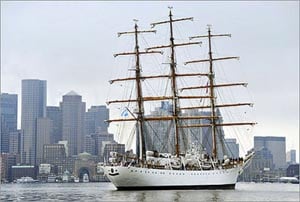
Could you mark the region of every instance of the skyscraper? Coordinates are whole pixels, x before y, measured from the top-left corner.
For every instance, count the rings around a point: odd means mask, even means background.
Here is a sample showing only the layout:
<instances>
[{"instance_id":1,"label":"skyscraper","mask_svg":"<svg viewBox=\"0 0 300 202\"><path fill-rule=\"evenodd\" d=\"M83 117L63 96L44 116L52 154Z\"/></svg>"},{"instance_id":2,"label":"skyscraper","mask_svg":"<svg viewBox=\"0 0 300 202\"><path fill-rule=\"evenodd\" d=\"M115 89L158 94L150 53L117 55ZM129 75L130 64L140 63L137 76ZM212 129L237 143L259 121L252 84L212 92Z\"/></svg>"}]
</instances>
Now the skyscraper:
<instances>
[{"instance_id":1,"label":"skyscraper","mask_svg":"<svg viewBox=\"0 0 300 202\"><path fill-rule=\"evenodd\" d=\"M37 118L45 117L46 113L46 93L47 95L46 86L46 81L44 80L26 79L28 80L22 80L22 103L21 124L21 128L23 136L22 153L22 162L28 164L32 165L36 165L36 146L37 132L36 134L37 128Z\"/></svg>"},{"instance_id":2,"label":"skyscraper","mask_svg":"<svg viewBox=\"0 0 300 202\"><path fill-rule=\"evenodd\" d=\"M109 110L106 106L102 105L99 106L91 106L91 107L85 114L85 135L89 135L93 133L100 132L107 132L108 128L108 123L104 121L109 119Z\"/></svg>"},{"instance_id":3,"label":"skyscraper","mask_svg":"<svg viewBox=\"0 0 300 202\"><path fill-rule=\"evenodd\" d=\"M38 165L42 163L43 157L43 148L45 144L50 144L51 136L53 128L53 121L48 118L38 118L37 121L37 136L36 141L37 139L36 146L36 161Z\"/></svg>"},{"instance_id":4,"label":"skyscraper","mask_svg":"<svg viewBox=\"0 0 300 202\"><path fill-rule=\"evenodd\" d=\"M228 152L224 141L225 136L224 131L222 127L217 127L216 130L216 138L217 154L217 158L219 159L223 159L223 157L226 153L228 156ZM202 127L202 141L201 143L204 148L209 155L212 155L213 142L212 137L212 128L210 127ZM211 120L209 119L202 119L201 118L200 123L204 125L208 125L211 124ZM200 111L200 116L211 116L211 112L209 111ZM222 123L223 122L220 110L217 110L216 113L220 118L215 122L220 123Z\"/></svg>"},{"instance_id":5,"label":"skyscraper","mask_svg":"<svg viewBox=\"0 0 300 202\"><path fill-rule=\"evenodd\" d=\"M17 131L17 100L18 98L16 94L14 94L2 93L0 97L1 101L0 100L1 106L0 104L1 110L1 120L0 141L0 153L3 152L8 153L9 151L9 134Z\"/></svg>"},{"instance_id":6,"label":"skyscraper","mask_svg":"<svg viewBox=\"0 0 300 202\"><path fill-rule=\"evenodd\" d=\"M297 150L293 149L289 151L288 151L286 155L286 159L288 164L295 164L296 162L296 151Z\"/></svg>"},{"instance_id":7,"label":"skyscraper","mask_svg":"<svg viewBox=\"0 0 300 202\"><path fill-rule=\"evenodd\" d=\"M239 158L239 145L236 140L235 138L227 138L225 139L225 143L227 150L227 154L229 158Z\"/></svg>"},{"instance_id":8,"label":"skyscraper","mask_svg":"<svg viewBox=\"0 0 300 202\"><path fill-rule=\"evenodd\" d=\"M95 135L86 135L85 138L85 144L84 151L92 155L95 155L96 153L96 146Z\"/></svg>"},{"instance_id":9,"label":"skyscraper","mask_svg":"<svg viewBox=\"0 0 300 202\"><path fill-rule=\"evenodd\" d=\"M9 153L20 154L21 154L21 131L19 130L15 132L11 132L9 136Z\"/></svg>"},{"instance_id":10,"label":"skyscraper","mask_svg":"<svg viewBox=\"0 0 300 202\"><path fill-rule=\"evenodd\" d=\"M62 140L62 113L60 107L52 106L47 106L46 109L46 117L53 121L53 126L50 142L52 144L57 143Z\"/></svg>"},{"instance_id":11,"label":"skyscraper","mask_svg":"<svg viewBox=\"0 0 300 202\"><path fill-rule=\"evenodd\" d=\"M172 120L167 120L169 121L150 121L145 124L144 133L147 134L145 139L146 149L147 150L156 150L161 152L170 153L174 153L175 151L175 147L173 146L175 141L174 136L170 134L174 134L174 126ZM146 117L156 117L170 115L172 114L172 110L173 106L170 102L162 101L160 107L156 107L154 111L150 111L152 112ZM137 134L137 138L136 143L137 141L136 149L137 153L139 152L138 147L139 149L139 137Z\"/></svg>"},{"instance_id":12,"label":"skyscraper","mask_svg":"<svg viewBox=\"0 0 300 202\"><path fill-rule=\"evenodd\" d=\"M259 136L255 136L254 139L254 147L256 151L260 151L261 149L266 148L270 151L273 156L273 161L275 168L275 169L282 168L286 168L286 141L285 137L279 137L267 136L263 137Z\"/></svg>"},{"instance_id":13,"label":"skyscraper","mask_svg":"<svg viewBox=\"0 0 300 202\"><path fill-rule=\"evenodd\" d=\"M62 112L62 136L64 141L65 139L68 143L68 154L69 156L76 155L79 153L83 152L84 148L84 121L85 109L86 107L85 102L82 102L82 96L79 95L73 91L70 92L63 96L63 100L60 104Z\"/></svg>"}]
</instances>

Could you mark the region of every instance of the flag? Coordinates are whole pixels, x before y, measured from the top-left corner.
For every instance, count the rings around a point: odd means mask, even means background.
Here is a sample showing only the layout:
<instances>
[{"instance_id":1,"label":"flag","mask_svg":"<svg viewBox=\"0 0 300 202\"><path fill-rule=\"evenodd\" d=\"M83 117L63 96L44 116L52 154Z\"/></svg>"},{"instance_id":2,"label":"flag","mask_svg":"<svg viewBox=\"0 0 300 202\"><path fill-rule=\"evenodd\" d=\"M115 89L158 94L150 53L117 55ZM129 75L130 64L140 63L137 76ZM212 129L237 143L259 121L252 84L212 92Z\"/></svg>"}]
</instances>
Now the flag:
<instances>
[{"instance_id":1,"label":"flag","mask_svg":"<svg viewBox=\"0 0 300 202\"><path fill-rule=\"evenodd\" d=\"M127 117L128 115L128 109L126 108L122 111L121 116L123 117Z\"/></svg>"}]
</instances>

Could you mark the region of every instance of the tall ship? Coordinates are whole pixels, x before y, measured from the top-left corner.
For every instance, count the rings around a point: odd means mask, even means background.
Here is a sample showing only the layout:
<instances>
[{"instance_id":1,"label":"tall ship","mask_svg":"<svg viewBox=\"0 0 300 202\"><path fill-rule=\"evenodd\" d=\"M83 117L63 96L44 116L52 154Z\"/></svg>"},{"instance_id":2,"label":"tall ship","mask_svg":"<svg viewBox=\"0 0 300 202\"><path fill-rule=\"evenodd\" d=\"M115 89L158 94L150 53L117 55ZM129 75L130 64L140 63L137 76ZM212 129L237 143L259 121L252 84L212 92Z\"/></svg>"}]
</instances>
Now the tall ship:
<instances>
[{"instance_id":1,"label":"tall ship","mask_svg":"<svg viewBox=\"0 0 300 202\"><path fill-rule=\"evenodd\" d=\"M192 21L194 18L174 18L170 7L168 19L164 21L152 23L152 28L148 30L140 30L135 19L134 31L120 32L117 36L128 35L134 35L134 51L115 54L114 56L132 56L134 60L134 67L129 68L128 76L110 80L111 84L118 84L128 89L120 92L129 91L127 98L107 101L107 105L116 105L123 110L118 118L108 120L109 123L117 123L120 129L124 123L131 123L133 130L121 130L120 134L127 142L130 138L136 147L135 151L128 151L124 154L110 151L110 156L105 159L104 173L115 186L119 190L154 189L234 189L239 175L249 163L254 154L253 148L243 157L235 157L227 154L229 149L225 144L223 127L234 127L247 126L251 127L256 123L247 121L224 122L221 109L225 109L253 106L251 102L227 103L221 103L218 96L218 89L242 86L246 87L247 83L242 82L230 83L219 83L215 71L215 62L226 60L238 59L238 57L213 57L212 39L218 37L230 37L230 34L213 34L210 25L206 35L191 36L189 42L177 43L174 34L174 24L183 21ZM169 43L165 45L152 46L141 50L139 42L142 34L157 33L153 28L168 24L168 33ZM201 45L200 39L206 40L208 57L179 63L177 48ZM167 62L160 68L162 73L156 73L155 66L151 66L147 71L142 64L141 55L166 55ZM153 111L150 104L160 104L159 110ZM154 83L153 94L149 93L148 86ZM206 70L199 67L198 64L206 64ZM129 83L133 86L133 90L128 90ZM189 68L190 64L195 66Z\"/></svg>"}]
</instances>

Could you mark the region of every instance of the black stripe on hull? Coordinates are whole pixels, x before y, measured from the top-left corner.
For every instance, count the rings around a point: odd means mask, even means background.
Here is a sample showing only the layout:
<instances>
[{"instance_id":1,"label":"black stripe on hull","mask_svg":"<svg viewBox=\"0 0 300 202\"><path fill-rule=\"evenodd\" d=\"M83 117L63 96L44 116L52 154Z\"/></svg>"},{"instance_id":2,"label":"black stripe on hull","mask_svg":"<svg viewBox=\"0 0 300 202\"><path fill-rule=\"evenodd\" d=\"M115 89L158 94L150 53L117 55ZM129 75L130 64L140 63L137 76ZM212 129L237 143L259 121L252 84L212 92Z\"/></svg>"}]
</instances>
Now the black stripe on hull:
<instances>
[{"instance_id":1,"label":"black stripe on hull","mask_svg":"<svg viewBox=\"0 0 300 202\"><path fill-rule=\"evenodd\" d=\"M235 184L228 184L224 185L204 185L186 186L139 186L133 187L135 186L127 187L117 187L118 190L172 190L189 189L193 190L200 189L206 189L210 190L221 189L235 189Z\"/></svg>"}]
</instances>

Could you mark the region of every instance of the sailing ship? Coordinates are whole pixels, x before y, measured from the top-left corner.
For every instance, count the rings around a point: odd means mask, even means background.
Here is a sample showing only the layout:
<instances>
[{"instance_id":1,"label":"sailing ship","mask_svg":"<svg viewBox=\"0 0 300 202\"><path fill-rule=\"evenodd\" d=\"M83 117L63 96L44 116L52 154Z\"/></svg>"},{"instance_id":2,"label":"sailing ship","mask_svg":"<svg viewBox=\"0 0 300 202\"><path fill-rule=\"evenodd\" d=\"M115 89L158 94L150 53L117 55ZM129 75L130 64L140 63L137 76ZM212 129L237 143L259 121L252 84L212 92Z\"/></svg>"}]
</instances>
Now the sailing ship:
<instances>
[{"instance_id":1,"label":"sailing ship","mask_svg":"<svg viewBox=\"0 0 300 202\"><path fill-rule=\"evenodd\" d=\"M135 20L134 31L120 32L117 36L134 34L135 47L133 52L127 52L115 54L114 56L135 56L135 61L134 76L126 78L120 78L109 81L112 85L117 82L126 82L130 81L134 83L136 97L127 99L115 100L108 101L107 104L128 103L134 103L136 107L133 111L126 107L127 113L129 116L108 120L108 122L135 122L136 146L136 155L132 152L126 152L126 154L120 154L116 152L110 152L110 157L103 167L104 173L115 186L118 190L143 189L192 189L211 188L234 189L238 176L249 163L254 154L253 150L249 150L245 157L232 159L224 155L220 155L218 151L218 133L223 126L230 126L253 125L256 123L248 122L235 122L223 123L219 109L243 106L252 106L252 103L229 103L221 104L216 102L216 89L234 86L246 86L246 83L216 83L213 62L224 60L236 59L239 57L213 57L211 40L215 37L220 37L231 36L228 34L213 34L209 25L207 35L195 36L190 38L190 41L186 43L176 43L174 39L173 26L174 22L193 20L193 18L182 18L174 19L171 7L168 20L150 24L153 28L158 25L169 24L170 37L169 44L146 48L144 51L140 51L139 40L139 35L147 33L155 33L157 30L140 30ZM192 39L208 38L208 58L190 61L186 61L185 65L193 63L209 63L208 72L181 73L178 69L175 53L176 47L202 44L198 41L191 41ZM170 53L169 60L169 73L157 75L144 75L141 66L140 56L146 54L162 54L161 49L169 49ZM202 146L198 144L189 142L190 144L186 146L187 133L183 131L197 128L209 128L212 144L210 153ZM153 134L148 131L156 127L153 123L166 122L172 127L155 135L168 137L164 144L175 144L168 152L165 147L162 151L154 150L155 145L149 146L149 140ZM143 89L143 82L149 80L154 80L157 79L165 79L169 81L169 89L170 95L150 96L145 96ZM164 105L167 99L171 103L168 106L168 113L153 115L147 115L145 111L145 103L161 101ZM199 79L206 78L207 82L206 85L198 86L188 86L181 88L178 85L178 78L195 78ZM207 99L209 104L202 106L181 106L181 100L202 100ZM206 95L186 95L181 92L192 91L196 89L205 89ZM190 113L184 113L184 111L197 110L202 109L210 109L206 116ZM203 124L202 120L207 120L207 124Z\"/></svg>"}]
</instances>

